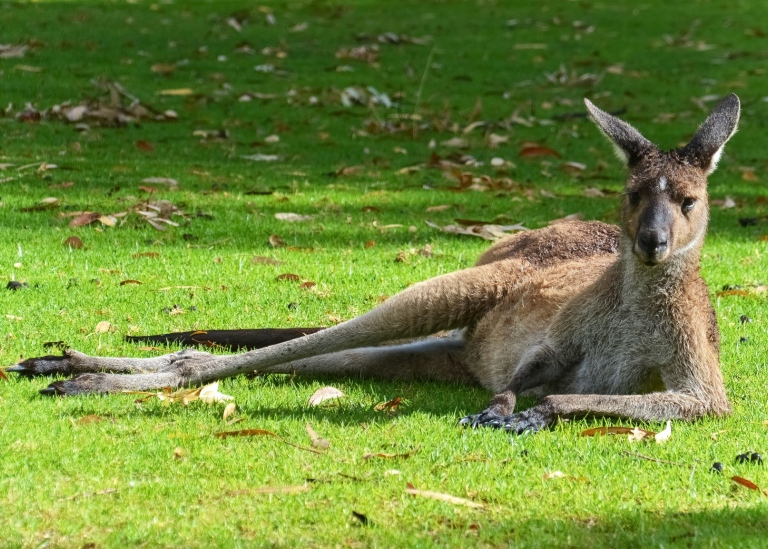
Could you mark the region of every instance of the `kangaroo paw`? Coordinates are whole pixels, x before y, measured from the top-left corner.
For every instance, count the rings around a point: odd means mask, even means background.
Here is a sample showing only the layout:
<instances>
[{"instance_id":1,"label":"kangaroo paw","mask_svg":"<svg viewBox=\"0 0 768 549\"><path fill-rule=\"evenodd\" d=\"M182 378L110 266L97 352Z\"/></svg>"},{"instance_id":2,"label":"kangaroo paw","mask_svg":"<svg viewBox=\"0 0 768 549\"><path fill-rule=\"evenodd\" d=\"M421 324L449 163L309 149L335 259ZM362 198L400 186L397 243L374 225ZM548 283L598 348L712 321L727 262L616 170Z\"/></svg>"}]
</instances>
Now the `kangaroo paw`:
<instances>
[{"instance_id":1,"label":"kangaroo paw","mask_svg":"<svg viewBox=\"0 0 768 549\"><path fill-rule=\"evenodd\" d=\"M468 426L472 428L483 427L502 428L505 420L508 416L501 415L489 408L477 414L469 415L464 417L459 421L459 425L464 426Z\"/></svg>"},{"instance_id":2,"label":"kangaroo paw","mask_svg":"<svg viewBox=\"0 0 768 549\"><path fill-rule=\"evenodd\" d=\"M554 423L558 416L552 411L551 407L545 404L541 404L518 413L503 418L501 428L519 434L526 432L536 432Z\"/></svg>"},{"instance_id":3,"label":"kangaroo paw","mask_svg":"<svg viewBox=\"0 0 768 549\"><path fill-rule=\"evenodd\" d=\"M22 362L8 368L4 371L15 373L22 376L31 378L46 375L70 375L75 372L81 354L76 351L67 350L61 356L51 355L27 359Z\"/></svg>"}]
</instances>

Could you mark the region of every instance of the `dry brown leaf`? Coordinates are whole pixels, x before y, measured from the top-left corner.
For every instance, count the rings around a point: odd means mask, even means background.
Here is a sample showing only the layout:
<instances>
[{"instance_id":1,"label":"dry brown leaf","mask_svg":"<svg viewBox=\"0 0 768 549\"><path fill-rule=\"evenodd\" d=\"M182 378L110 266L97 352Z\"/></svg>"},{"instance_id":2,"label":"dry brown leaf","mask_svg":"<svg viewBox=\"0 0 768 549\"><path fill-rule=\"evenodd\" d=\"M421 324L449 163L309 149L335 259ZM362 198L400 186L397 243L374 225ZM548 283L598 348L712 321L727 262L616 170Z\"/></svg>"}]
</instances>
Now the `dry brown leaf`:
<instances>
[{"instance_id":1,"label":"dry brown leaf","mask_svg":"<svg viewBox=\"0 0 768 549\"><path fill-rule=\"evenodd\" d=\"M343 392L334 387L327 386L319 389L312 394L308 401L308 406L317 406L323 402L328 400L337 399L345 396Z\"/></svg>"},{"instance_id":2,"label":"dry brown leaf","mask_svg":"<svg viewBox=\"0 0 768 549\"><path fill-rule=\"evenodd\" d=\"M428 213L445 211L450 209L454 206L450 205L435 205L437 206L432 206L428 207L425 211Z\"/></svg>"},{"instance_id":3,"label":"dry brown leaf","mask_svg":"<svg viewBox=\"0 0 768 549\"><path fill-rule=\"evenodd\" d=\"M424 497L441 501L454 505L458 505L480 509L484 508L484 505L472 501L467 499L458 497L443 493L429 491L419 490L409 486L405 491L407 493L416 496Z\"/></svg>"},{"instance_id":4,"label":"dry brown leaf","mask_svg":"<svg viewBox=\"0 0 768 549\"><path fill-rule=\"evenodd\" d=\"M300 284L300 288L305 289L311 289L315 287L316 287L316 283L312 281L307 281Z\"/></svg>"},{"instance_id":5,"label":"dry brown leaf","mask_svg":"<svg viewBox=\"0 0 768 549\"><path fill-rule=\"evenodd\" d=\"M374 408L375 411L396 411L403 402L403 397L397 397L387 402L377 404Z\"/></svg>"},{"instance_id":6,"label":"dry brown leaf","mask_svg":"<svg viewBox=\"0 0 768 549\"><path fill-rule=\"evenodd\" d=\"M3 370L0 370L0 379L1 379L5 381L9 381L9 379Z\"/></svg>"},{"instance_id":7,"label":"dry brown leaf","mask_svg":"<svg viewBox=\"0 0 768 549\"><path fill-rule=\"evenodd\" d=\"M63 245L73 249L82 249L84 244L80 238L76 236L71 236L64 240Z\"/></svg>"},{"instance_id":8,"label":"dry brown leaf","mask_svg":"<svg viewBox=\"0 0 768 549\"><path fill-rule=\"evenodd\" d=\"M620 434L633 435L638 431L643 432L645 436L652 437L656 435L656 432L643 430L636 428L612 426L605 427L600 427L588 429L581 432L581 436L585 436L590 437L598 435L616 435Z\"/></svg>"},{"instance_id":9,"label":"dry brown leaf","mask_svg":"<svg viewBox=\"0 0 768 549\"><path fill-rule=\"evenodd\" d=\"M184 454L183 450L179 447L175 447L173 453L173 457L174 459L179 460L183 458Z\"/></svg>"},{"instance_id":10,"label":"dry brown leaf","mask_svg":"<svg viewBox=\"0 0 768 549\"><path fill-rule=\"evenodd\" d=\"M108 321L101 321L95 326L94 331L96 333L106 333L114 330L113 325Z\"/></svg>"},{"instance_id":11,"label":"dry brown leaf","mask_svg":"<svg viewBox=\"0 0 768 549\"><path fill-rule=\"evenodd\" d=\"M135 259L140 258L156 258L160 257L160 253L156 252L141 252L139 253L134 253L131 257Z\"/></svg>"},{"instance_id":12,"label":"dry brown leaf","mask_svg":"<svg viewBox=\"0 0 768 549\"><path fill-rule=\"evenodd\" d=\"M760 491L760 488L753 482L745 478L737 476L731 476L731 480L742 486L755 491Z\"/></svg>"},{"instance_id":13,"label":"dry brown leaf","mask_svg":"<svg viewBox=\"0 0 768 549\"><path fill-rule=\"evenodd\" d=\"M518 154L521 158L531 158L545 156L554 156L559 158L560 154L553 149L534 143L524 143Z\"/></svg>"},{"instance_id":14,"label":"dry brown leaf","mask_svg":"<svg viewBox=\"0 0 768 549\"><path fill-rule=\"evenodd\" d=\"M130 285L141 285L142 283L141 281L133 279L127 279L122 281L118 284L121 286Z\"/></svg>"},{"instance_id":15,"label":"dry brown leaf","mask_svg":"<svg viewBox=\"0 0 768 549\"><path fill-rule=\"evenodd\" d=\"M166 89L158 91L156 95L167 96L188 96L194 94L193 90L189 88L178 88L176 89Z\"/></svg>"},{"instance_id":16,"label":"dry brown leaf","mask_svg":"<svg viewBox=\"0 0 768 549\"><path fill-rule=\"evenodd\" d=\"M429 226L447 233L479 237L488 240L496 240L505 236L507 233L528 230L523 224L508 225L497 225L493 224L481 225L473 225L465 227L461 227L456 225L452 225L440 226L427 220L425 223Z\"/></svg>"},{"instance_id":17,"label":"dry brown leaf","mask_svg":"<svg viewBox=\"0 0 768 549\"><path fill-rule=\"evenodd\" d=\"M84 212L79 214L70 221L69 227L75 228L87 225L92 223L98 220L102 216L96 212Z\"/></svg>"},{"instance_id":18,"label":"dry brown leaf","mask_svg":"<svg viewBox=\"0 0 768 549\"><path fill-rule=\"evenodd\" d=\"M300 278L297 274L291 273L284 273L282 274L281 274L276 277L276 281L282 281L299 282Z\"/></svg>"},{"instance_id":19,"label":"dry brown leaf","mask_svg":"<svg viewBox=\"0 0 768 549\"><path fill-rule=\"evenodd\" d=\"M459 137L455 137L448 140L441 142L441 146L452 148L463 149L468 149L470 145L467 140Z\"/></svg>"},{"instance_id":20,"label":"dry brown leaf","mask_svg":"<svg viewBox=\"0 0 768 549\"><path fill-rule=\"evenodd\" d=\"M270 246L275 247L282 247L286 246L286 243L277 235L273 234L269 236L269 242Z\"/></svg>"},{"instance_id":21,"label":"dry brown leaf","mask_svg":"<svg viewBox=\"0 0 768 549\"><path fill-rule=\"evenodd\" d=\"M312 427L310 423L306 423L305 427L308 434L310 438L312 447L317 448L323 450L327 450L330 445L330 441L327 439L319 437Z\"/></svg>"}]
</instances>

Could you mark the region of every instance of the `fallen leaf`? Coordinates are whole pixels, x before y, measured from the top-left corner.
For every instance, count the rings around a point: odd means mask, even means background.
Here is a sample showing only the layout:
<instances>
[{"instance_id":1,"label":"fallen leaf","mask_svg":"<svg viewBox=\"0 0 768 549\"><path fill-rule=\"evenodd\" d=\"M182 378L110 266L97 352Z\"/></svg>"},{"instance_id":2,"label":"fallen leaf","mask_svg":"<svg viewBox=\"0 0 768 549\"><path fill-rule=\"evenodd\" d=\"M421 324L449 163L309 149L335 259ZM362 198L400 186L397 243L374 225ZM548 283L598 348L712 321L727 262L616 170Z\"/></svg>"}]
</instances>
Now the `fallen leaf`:
<instances>
[{"instance_id":1,"label":"fallen leaf","mask_svg":"<svg viewBox=\"0 0 768 549\"><path fill-rule=\"evenodd\" d=\"M374 408L375 411L396 411L403 402L403 397L397 397L387 402L377 404Z\"/></svg>"},{"instance_id":2,"label":"fallen leaf","mask_svg":"<svg viewBox=\"0 0 768 549\"><path fill-rule=\"evenodd\" d=\"M291 273L285 273L281 274L276 277L276 281L284 281L297 282L301 279L300 278L297 274Z\"/></svg>"},{"instance_id":3,"label":"fallen leaf","mask_svg":"<svg viewBox=\"0 0 768 549\"><path fill-rule=\"evenodd\" d=\"M671 436L671 421L668 420L665 429L654 436L656 443L663 443L667 441Z\"/></svg>"},{"instance_id":4,"label":"fallen leaf","mask_svg":"<svg viewBox=\"0 0 768 549\"><path fill-rule=\"evenodd\" d=\"M183 450L179 447L175 447L177 448L174 448L173 455L174 459L179 460L183 458L184 454Z\"/></svg>"},{"instance_id":5,"label":"fallen leaf","mask_svg":"<svg viewBox=\"0 0 768 549\"><path fill-rule=\"evenodd\" d=\"M445 211L450 209L454 206L450 205L438 205L436 206L432 206L428 207L425 211L428 213Z\"/></svg>"},{"instance_id":6,"label":"fallen leaf","mask_svg":"<svg viewBox=\"0 0 768 549\"><path fill-rule=\"evenodd\" d=\"M59 199L54 197L46 197L36 204L36 205L20 209L21 212L34 212L43 211L55 208L59 206Z\"/></svg>"},{"instance_id":7,"label":"fallen leaf","mask_svg":"<svg viewBox=\"0 0 768 549\"><path fill-rule=\"evenodd\" d=\"M282 158L278 155L264 154L256 154L252 155L245 155L240 158L244 159L257 162L271 162L278 161Z\"/></svg>"},{"instance_id":8,"label":"fallen leaf","mask_svg":"<svg viewBox=\"0 0 768 549\"><path fill-rule=\"evenodd\" d=\"M153 184L158 184L167 185L170 187L177 187L179 184L177 180L172 178L164 177L149 177L141 180L142 183Z\"/></svg>"},{"instance_id":9,"label":"fallen leaf","mask_svg":"<svg viewBox=\"0 0 768 549\"><path fill-rule=\"evenodd\" d=\"M419 443L414 449L409 452L397 454L385 453L368 453L363 455L363 459L365 460L373 458L394 459L400 458L405 459L411 457L420 451L421 446Z\"/></svg>"},{"instance_id":10,"label":"fallen leaf","mask_svg":"<svg viewBox=\"0 0 768 549\"><path fill-rule=\"evenodd\" d=\"M156 258L160 257L160 253L156 252L139 252L141 253L136 253L131 255L131 257L135 259L138 258Z\"/></svg>"},{"instance_id":11,"label":"fallen leaf","mask_svg":"<svg viewBox=\"0 0 768 549\"><path fill-rule=\"evenodd\" d=\"M113 325L108 321L101 321L95 326L94 331L96 333L106 333L113 330Z\"/></svg>"},{"instance_id":12,"label":"fallen leaf","mask_svg":"<svg viewBox=\"0 0 768 549\"><path fill-rule=\"evenodd\" d=\"M548 472L543 475L543 480L547 480L555 478L560 478L565 477L564 473L558 470L554 471Z\"/></svg>"},{"instance_id":13,"label":"fallen leaf","mask_svg":"<svg viewBox=\"0 0 768 549\"><path fill-rule=\"evenodd\" d=\"M312 281L307 281L301 284L300 283L300 288L305 289L311 289L315 287L316 287L316 283Z\"/></svg>"},{"instance_id":14,"label":"fallen leaf","mask_svg":"<svg viewBox=\"0 0 768 549\"><path fill-rule=\"evenodd\" d=\"M269 236L269 242L270 246L275 247L282 247L286 246L286 243L277 235L273 234Z\"/></svg>"},{"instance_id":15,"label":"fallen leaf","mask_svg":"<svg viewBox=\"0 0 768 549\"><path fill-rule=\"evenodd\" d=\"M447 225L442 227L427 220L425 223L429 226L447 233L480 237L489 240L496 240L503 237L509 232L529 230L521 224L509 225L497 225L493 224L483 225L474 225L466 227L462 227L455 225Z\"/></svg>"},{"instance_id":16,"label":"fallen leaf","mask_svg":"<svg viewBox=\"0 0 768 549\"><path fill-rule=\"evenodd\" d=\"M80 238L76 236L71 236L64 240L63 244L68 247L72 249L82 249L84 244Z\"/></svg>"},{"instance_id":17,"label":"fallen leaf","mask_svg":"<svg viewBox=\"0 0 768 549\"><path fill-rule=\"evenodd\" d=\"M474 508L483 509L484 505L474 502L470 500L443 493L429 491L419 490L409 486L405 491L407 493L415 496L424 497L441 501L455 505L459 505Z\"/></svg>"},{"instance_id":18,"label":"fallen leaf","mask_svg":"<svg viewBox=\"0 0 768 549\"><path fill-rule=\"evenodd\" d=\"M636 428L613 426L606 427L600 427L588 429L581 432L581 436L585 436L590 437L598 435L632 435L639 431L645 434L644 436L652 437L656 435L656 432L643 430Z\"/></svg>"},{"instance_id":19,"label":"fallen leaf","mask_svg":"<svg viewBox=\"0 0 768 549\"><path fill-rule=\"evenodd\" d=\"M560 154L553 149L533 143L524 143L518 154L521 158L531 158L545 156L554 156L559 158Z\"/></svg>"},{"instance_id":20,"label":"fallen leaf","mask_svg":"<svg viewBox=\"0 0 768 549\"><path fill-rule=\"evenodd\" d=\"M193 90L189 88L179 88L177 89L166 89L158 91L156 95L169 96L188 96L194 94Z\"/></svg>"},{"instance_id":21,"label":"fallen leaf","mask_svg":"<svg viewBox=\"0 0 768 549\"><path fill-rule=\"evenodd\" d=\"M153 73L164 75L168 75L172 73L176 70L176 65L172 64L162 63L158 63L151 65L150 69Z\"/></svg>"},{"instance_id":22,"label":"fallen leaf","mask_svg":"<svg viewBox=\"0 0 768 549\"><path fill-rule=\"evenodd\" d=\"M142 283L141 281L133 279L127 279L122 281L118 284L121 286L130 285L141 285Z\"/></svg>"},{"instance_id":23,"label":"fallen leaf","mask_svg":"<svg viewBox=\"0 0 768 549\"><path fill-rule=\"evenodd\" d=\"M328 449L330 445L330 441L324 438L319 437L312 427L310 423L306 423L305 428L310 438L312 447L317 448L324 450Z\"/></svg>"},{"instance_id":24,"label":"fallen leaf","mask_svg":"<svg viewBox=\"0 0 768 549\"><path fill-rule=\"evenodd\" d=\"M292 222L302 222L314 220L314 216L310 215L302 215L294 213L289 212L287 213L275 213L275 218L281 221Z\"/></svg>"},{"instance_id":25,"label":"fallen leaf","mask_svg":"<svg viewBox=\"0 0 768 549\"><path fill-rule=\"evenodd\" d=\"M234 399L234 397L222 393L218 391L219 382L217 381L203 387L199 393L199 399L206 404L213 404L226 402Z\"/></svg>"},{"instance_id":26,"label":"fallen leaf","mask_svg":"<svg viewBox=\"0 0 768 549\"><path fill-rule=\"evenodd\" d=\"M136 147L143 151L148 152L154 151L155 150L155 146L151 143L145 140L137 140L135 143Z\"/></svg>"},{"instance_id":27,"label":"fallen leaf","mask_svg":"<svg viewBox=\"0 0 768 549\"><path fill-rule=\"evenodd\" d=\"M737 476L731 476L731 480L742 486L755 491L760 491L760 488L753 482L745 478Z\"/></svg>"},{"instance_id":28,"label":"fallen leaf","mask_svg":"<svg viewBox=\"0 0 768 549\"><path fill-rule=\"evenodd\" d=\"M340 398L346 395L335 387L327 386L319 389L312 394L308 401L308 406L317 406L323 402L328 400Z\"/></svg>"},{"instance_id":29,"label":"fallen leaf","mask_svg":"<svg viewBox=\"0 0 768 549\"><path fill-rule=\"evenodd\" d=\"M5 381L9 381L9 379L3 370L0 370L0 379L1 379Z\"/></svg>"},{"instance_id":30,"label":"fallen leaf","mask_svg":"<svg viewBox=\"0 0 768 549\"><path fill-rule=\"evenodd\" d=\"M74 228L85 226L94 222L98 220L102 216L96 212L82 212L72 219L69 224L69 227Z\"/></svg>"},{"instance_id":31,"label":"fallen leaf","mask_svg":"<svg viewBox=\"0 0 768 549\"><path fill-rule=\"evenodd\" d=\"M465 149L469 149L469 142L465 139L459 137L455 137L448 140L441 142L441 146L452 148Z\"/></svg>"}]
</instances>

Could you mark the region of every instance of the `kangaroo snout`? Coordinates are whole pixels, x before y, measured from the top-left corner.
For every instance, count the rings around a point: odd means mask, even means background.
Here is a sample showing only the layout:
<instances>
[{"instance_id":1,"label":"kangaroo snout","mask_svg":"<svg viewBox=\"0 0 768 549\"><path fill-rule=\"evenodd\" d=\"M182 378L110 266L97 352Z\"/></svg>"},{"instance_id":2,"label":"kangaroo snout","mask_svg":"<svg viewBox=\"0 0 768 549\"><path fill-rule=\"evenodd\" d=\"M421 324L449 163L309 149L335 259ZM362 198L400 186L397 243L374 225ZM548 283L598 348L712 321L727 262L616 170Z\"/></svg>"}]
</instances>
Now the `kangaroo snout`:
<instances>
[{"instance_id":1,"label":"kangaroo snout","mask_svg":"<svg viewBox=\"0 0 768 549\"><path fill-rule=\"evenodd\" d=\"M661 229L650 229L642 229L638 234L635 245L635 253L644 264L651 265L655 265L661 261L667 256L668 246L668 231Z\"/></svg>"}]
</instances>

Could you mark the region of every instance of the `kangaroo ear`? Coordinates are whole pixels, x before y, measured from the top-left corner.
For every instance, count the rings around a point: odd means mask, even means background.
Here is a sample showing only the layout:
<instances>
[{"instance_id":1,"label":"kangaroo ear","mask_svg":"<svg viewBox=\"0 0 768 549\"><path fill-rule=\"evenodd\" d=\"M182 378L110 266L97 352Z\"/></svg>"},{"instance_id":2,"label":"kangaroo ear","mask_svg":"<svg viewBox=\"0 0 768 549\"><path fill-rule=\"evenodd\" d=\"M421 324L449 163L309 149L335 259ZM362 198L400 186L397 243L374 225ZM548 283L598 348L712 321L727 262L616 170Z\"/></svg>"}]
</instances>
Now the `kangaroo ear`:
<instances>
[{"instance_id":1,"label":"kangaroo ear","mask_svg":"<svg viewBox=\"0 0 768 549\"><path fill-rule=\"evenodd\" d=\"M682 149L682 157L691 164L700 168L707 174L711 174L716 168L725 144L736 131L740 114L740 100L735 94L730 94L718 103L687 146Z\"/></svg>"},{"instance_id":2,"label":"kangaroo ear","mask_svg":"<svg viewBox=\"0 0 768 549\"><path fill-rule=\"evenodd\" d=\"M601 131L605 135L612 141L617 155L628 167L635 166L646 153L656 147L637 130L629 124L601 110L585 98L584 101L592 119Z\"/></svg>"}]
</instances>

